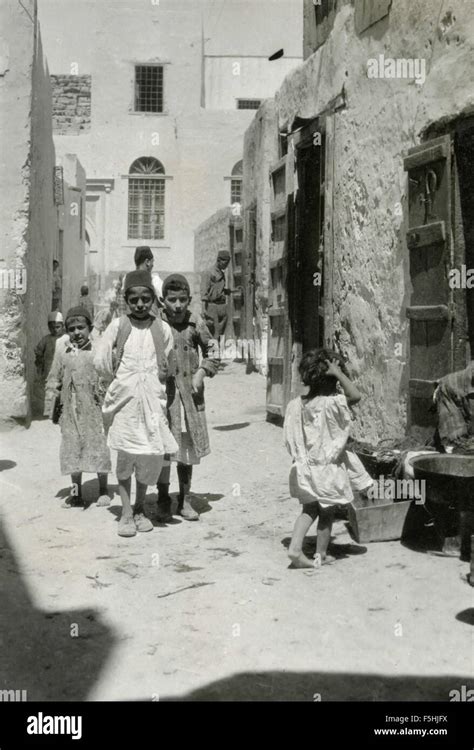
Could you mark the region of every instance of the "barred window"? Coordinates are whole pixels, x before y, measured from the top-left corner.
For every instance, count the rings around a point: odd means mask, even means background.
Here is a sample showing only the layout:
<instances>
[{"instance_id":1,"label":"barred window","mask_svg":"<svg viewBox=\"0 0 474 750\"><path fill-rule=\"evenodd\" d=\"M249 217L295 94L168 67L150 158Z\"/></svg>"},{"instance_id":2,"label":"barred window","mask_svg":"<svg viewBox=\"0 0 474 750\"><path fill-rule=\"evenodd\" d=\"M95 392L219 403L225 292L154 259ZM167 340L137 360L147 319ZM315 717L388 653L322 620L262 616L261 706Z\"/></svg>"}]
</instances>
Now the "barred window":
<instances>
[{"instance_id":1,"label":"barred window","mask_svg":"<svg viewBox=\"0 0 474 750\"><path fill-rule=\"evenodd\" d=\"M237 109L242 110L258 110L261 104L261 99L237 99Z\"/></svg>"},{"instance_id":2,"label":"barred window","mask_svg":"<svg viewBox=\"0 0 474 750\"><path fill-rule=\"evenodd\" d=\"M147 112L162 113L164 99L163 95L164 87L164 67L156 65L137 65L135 68L135 112Z\"/></svg>"},{"instance_id":3,"label":"barred window","mask_svg":"<svg viewBox=\"0 0 474 750\"><path fill-rule=\"evenodd\" d=\"M159 176L166 174L163 165L156 159L152 157L143 157L134 161L129 170L128 207L128 239L159 240L165 238L165 179Z\"/></svg>"},{"instance_id":4,"label":"barred window","mask_svg":"<svg viewBox=\"0 0 474 750\"><path fill-rule=\"evenodd\" d=\"M236 203L241 204L242 200L242 180L243 164L242 159L234 165L231 174L231 205L234 205Z\"/></svg>"}]
</instances>

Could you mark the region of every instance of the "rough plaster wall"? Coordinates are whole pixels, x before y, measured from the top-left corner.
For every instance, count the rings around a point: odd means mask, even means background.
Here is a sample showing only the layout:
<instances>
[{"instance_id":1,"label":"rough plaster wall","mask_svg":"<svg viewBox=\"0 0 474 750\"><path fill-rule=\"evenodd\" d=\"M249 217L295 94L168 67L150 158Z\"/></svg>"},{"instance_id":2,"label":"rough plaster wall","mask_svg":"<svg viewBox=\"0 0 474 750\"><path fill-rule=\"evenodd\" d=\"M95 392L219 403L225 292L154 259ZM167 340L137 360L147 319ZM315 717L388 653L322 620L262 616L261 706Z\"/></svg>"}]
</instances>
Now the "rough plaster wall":
<instances>
[{"instance_id":1,"label":"rough plaster wall","mask_svg":"<svg viewBox=\"0 0 474 750\"><path fill-rule=\"evenodd\" d=\"M47 333L47 316L51 309L52 271L52 259L56 251L58 232L58 223L57 208L54 203L53 172L55 161L55 153L52 135L51 112L51 90L48 71L42 48L40 33L38 28L35 60L33 68L33 98L31 118L31 181L29 207L28 258L28 287L26 297L26 315L24 319L24 329L27 345L26 349L27 379L30 388L35 375L34 358L34 347L40 338Z\"/></svg>"},{"instance_id":2,"label":"rough plaster wall","mask_svg":"<svg viewBox=\"0 0 474 750\"><path fill-rule=\"evenodd\" d=\"M77 304L80 296L80 287L85 281L85 229L84 225L85 215L86 176L83 168L74 154L69 154L62 157L61 162L64 172L64 198L65 202L60 211L60 226L63 230L62 293L62 306L63 312L67 312L70 307ZM82 233L80 231L80 222L81 218L80 205L81 197L83 202Z\"/></svg>"},{"instance_id":3,"label":"rough plaster wall","mask_svg":"<svg viewBox=\"0 0 474 750\"><path fill-rule=\"evenodd\" d=\"M474 89L469 83L474 79L474 20L469 4L459 0L445 4L443 10L429 0L413 3L401 1L394 3L388 16L359 36L355 36L352 6L346 5L338 12L332 33L324 46L286 78L276 97L281 127L290 125L296 116L315 117L345 87L347 107L336 114L334 201L334 283L335 329L351 361L364 394L355 428L358 437L371 441L390 436L402 436L406 429L406 403L408 372L408 327L404 314L410 293L406 242L407 180L403 167L403 152L420 142L420 133L432 123L474 109ZM403 79L367 79L367 60L383 53L388 58L426 58L426 81L422 86ZM403 344L403 356L395 356L395 345Z\"/></svg>"},{"instance_id":4,"label":"rough plaster wall","mask_svg":"<svg viewBox=\"0 0 474 750\"><path fill-rule=\"evenodd\" d=\"M52 94L53 130L56 135L69 135L82 133L90 130L91 116L91 75L51 75Z\"/></svg>"},{"instance_id":5,"label":"rough plaster wall","mask_svg":"<svg viewBox=\"0 0 474 750\"><path fill-rule=\"evenodd\" d=\"M52 249L55 241L56 219L52 191L54 152L51 135L49 85L43 59L39 35L35 50L35 0L25 0L22 7L13 0L5 0L0 6L0 28L2 32L0 45L0 153L2 176L2 199L0 203L0 215L2 268L14 268L22 262L27 270L27 290L24 296L8 290L0 290L0 377L2 384L0 395L0 427L4 429L15 419L28 419L30 410L28 387L34 376L34 345L44 332L51 301ZM36 93L32 97L32 85Z\"/></svg>"},{"instance_id":6,"label":"rough plaster wall","mask_svg":"<svg viewBox=\"0 0 474 750\"><path fill-rule=\"evenodd\" d=\"M256 237L255 334L258 338L266 339L268 328L267 307L268 309L269 258L271 227L270 217L271 203L271 183L269 177L269 168L278 161L278 123L274 100L267 100L262 105L245 134L243 168L244 190L243 199L244 211L248 211L253 206L256 210L257 233ZM244 233L249 232L249 222L244 220ZM243 246L248 247L249 240L246 235ZM267 363L261 363L265 369Z\"/></svg>"}]
</instances>

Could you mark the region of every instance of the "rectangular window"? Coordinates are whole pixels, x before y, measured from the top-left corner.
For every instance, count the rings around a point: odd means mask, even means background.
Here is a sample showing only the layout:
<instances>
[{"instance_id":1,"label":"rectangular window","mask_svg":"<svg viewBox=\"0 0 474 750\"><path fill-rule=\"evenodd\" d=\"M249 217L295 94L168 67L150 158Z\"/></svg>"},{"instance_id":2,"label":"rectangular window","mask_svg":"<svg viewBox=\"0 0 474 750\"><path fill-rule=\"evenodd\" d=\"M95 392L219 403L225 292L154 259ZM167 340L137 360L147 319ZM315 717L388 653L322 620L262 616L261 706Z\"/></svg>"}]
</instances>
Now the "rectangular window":
<instances>
[{"instance_id":1,"label":"rectangular window","mask_svg":"<svg viewBox=\"0 0 474 750\"><path fill-rule=\"evenodd\" d=\"M164 80L164 67L156 65L137 65L135 68L135 112L147 112L162 113L164 109Z\"/></svg>"},{"instance_id":2,"label":"rectangular window","mask_svg":"<svg viewBox=\"0 0 474 750\"><path fill-rule=\"evenodd\" d=\"M237 99L237 109L242 110L258 110L261 104L261 99Z\"/></svg>"},{"instance_id":3,"label":"rectangular window","mask_svg":"<svg viewBox=\"0 0 474 750\"><path fill-rule=\"evenodd\" d=\"M234 205L236 203L241 203L242 187L242 178L234 179L234 177L231 181L231 205Z\"/></svg>"},{"instance_id":4,"label":"rectangular window","mask_svg":"<svg viewBox=\"0 0 474 750\"><path fill-rule=\"evenodd\" d=\"M165 179L135 178L129 178L128 239L161 240L165 235Z\"/></svg>"},{"instance_id":5,"label":"rectangular window","mask_svg":"<svg viewBox=\"0 0 474 750\"><path fill-rule=\"evenodd\" d=\"M280 199L284 199L286 192L286 172L284 164L283 166L272 173L273 182L274 198L276 203Z\"/></svg>"}]
</instances>

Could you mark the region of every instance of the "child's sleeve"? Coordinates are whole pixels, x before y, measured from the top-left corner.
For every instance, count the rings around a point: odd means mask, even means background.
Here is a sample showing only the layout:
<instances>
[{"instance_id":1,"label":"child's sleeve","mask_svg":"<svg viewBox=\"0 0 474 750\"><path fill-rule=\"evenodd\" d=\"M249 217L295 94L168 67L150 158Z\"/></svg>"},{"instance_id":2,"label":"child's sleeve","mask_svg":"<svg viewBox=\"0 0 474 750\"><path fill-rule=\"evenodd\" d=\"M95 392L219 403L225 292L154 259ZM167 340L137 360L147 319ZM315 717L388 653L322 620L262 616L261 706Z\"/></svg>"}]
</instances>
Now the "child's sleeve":
<instances>
[{"instance_id":1,"label":"child's sleeve","mask_svg":"<svg viewBox=\"0 0 474 750\"><path fill-rule=\"evenodd\" d=\"M352 420L351 411L345 394L341 393L331 398L331 413L337 424L342 430L349 426Z\"/></svg>"},{"instance_id":2,"label":"child's sleeve","mask_svg":"<svg viewBox=\"0 0 474 750\"><path fill-rule=\"evenodd\" d=\"M117 338L119 322L120 318L115 318L108 326L101 337L96 343L93 361L96 370L100 377L106 381L110 381L114 377L112 355L113 349Z\"/></svg>"},{"instance_id":3,"label":"child's sleeve","mask_svg":"<svg viewBox=\"0 0 474 750\"><path fill-rule=\"evenodd\" d=\"M45 411L45 416L53 417L52 411L56 397L58 396L62 385L64 370L64 351L56 351L53 360L45 385L45 404L50 412L48 415Z\"/></svg>"},{"instance_id":4,"label":"child's sleeve","mask_svg":"<svg viewBox=\"0 0 474 750\"><path fill-rule=\"evenodd\" d=\"M198 318L196 329L197 331L197 343L202 356L200 367L204 369L206 373L209 377L213 377L218 372L220 361L217 357L213 356L215 354L216 342L212 336L202 316L197 316Z\"/></svg>"}]
</instances>

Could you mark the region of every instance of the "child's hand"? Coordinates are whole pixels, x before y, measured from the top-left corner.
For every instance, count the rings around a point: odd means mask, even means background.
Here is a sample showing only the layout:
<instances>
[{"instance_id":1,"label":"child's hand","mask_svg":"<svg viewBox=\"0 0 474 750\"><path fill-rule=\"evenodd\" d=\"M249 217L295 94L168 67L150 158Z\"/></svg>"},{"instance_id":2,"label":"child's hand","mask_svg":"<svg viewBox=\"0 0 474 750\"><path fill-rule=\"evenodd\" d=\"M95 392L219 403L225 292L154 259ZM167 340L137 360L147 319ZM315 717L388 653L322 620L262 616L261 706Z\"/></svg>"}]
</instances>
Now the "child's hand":
<instances>
[{"instance_id":1,"label":"child's hand","mask_svg":"<svg viewBox=\"0 0 474 750\"><path fill-rule=\"evenodd\" d=\"M203 370L199 370L192 376L192 390L194 394L198 395L202 394L203 387L203 383L205 374Z\"/></svg>"},{"instance_id":2,"label":"child's hand","mask_svg":"<svg viewBox=\"0 0 474 750\"><path fill-rule=\"evenodd\" d=\"M331 375L337 378L338 378L343 374L340 368L336 359L335 359L331 361L329 360L325 360L327 365L327 369L326 373L327 375Z\"/></svg>"}]
</instances>

